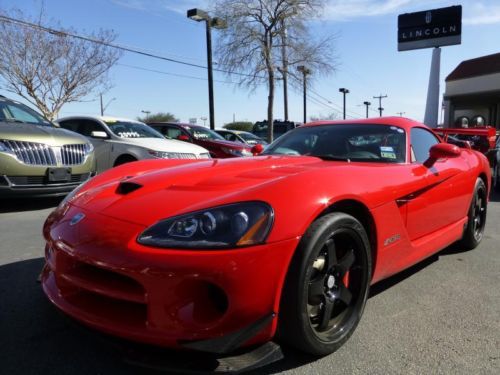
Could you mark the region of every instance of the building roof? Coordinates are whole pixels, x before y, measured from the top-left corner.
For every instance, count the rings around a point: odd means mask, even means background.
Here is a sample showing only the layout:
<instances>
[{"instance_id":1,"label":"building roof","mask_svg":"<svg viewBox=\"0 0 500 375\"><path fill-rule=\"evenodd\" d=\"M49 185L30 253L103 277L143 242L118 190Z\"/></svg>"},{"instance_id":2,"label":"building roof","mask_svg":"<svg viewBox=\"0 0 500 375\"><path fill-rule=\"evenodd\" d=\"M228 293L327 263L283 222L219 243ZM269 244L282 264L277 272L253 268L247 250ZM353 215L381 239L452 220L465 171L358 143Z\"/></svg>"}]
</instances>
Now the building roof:
<instances>
[{"instance_id":1,"label":"building roof","mask_svg":"<svg viewBox=\"0 0 500 375\"><path fill-rule=\"evenodd\" d=\"M500 73L500 53L484 56L478 58L462 61L446 78L445 82L480 76L497 73Z\"/></svg>"}]
</instances>

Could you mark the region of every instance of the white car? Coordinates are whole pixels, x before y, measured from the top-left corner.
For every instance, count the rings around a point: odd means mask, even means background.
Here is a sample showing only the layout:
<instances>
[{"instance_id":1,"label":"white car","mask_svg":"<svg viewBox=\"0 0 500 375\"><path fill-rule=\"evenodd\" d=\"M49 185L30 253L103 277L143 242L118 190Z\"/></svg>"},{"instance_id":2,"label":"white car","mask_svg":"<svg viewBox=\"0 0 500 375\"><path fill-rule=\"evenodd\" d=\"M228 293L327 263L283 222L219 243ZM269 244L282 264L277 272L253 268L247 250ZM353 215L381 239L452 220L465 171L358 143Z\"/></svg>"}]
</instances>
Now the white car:
<instances>
[{"instance_id":1,"label":"white car","mask_svg":"<svg viewBox=\"0 0 500 375\"><path fill-rule=\"evenodd\" d=\"M115 166L134 161L155 158L205 159L210 157L208 150L196 145L176 140L165 139L161 134L143 123L128 119L103 116L72 116L59 119L55 122L61 127L76 132L85 136L90 140L94 147L98 173Z\"/></svg>"}]
</instances>

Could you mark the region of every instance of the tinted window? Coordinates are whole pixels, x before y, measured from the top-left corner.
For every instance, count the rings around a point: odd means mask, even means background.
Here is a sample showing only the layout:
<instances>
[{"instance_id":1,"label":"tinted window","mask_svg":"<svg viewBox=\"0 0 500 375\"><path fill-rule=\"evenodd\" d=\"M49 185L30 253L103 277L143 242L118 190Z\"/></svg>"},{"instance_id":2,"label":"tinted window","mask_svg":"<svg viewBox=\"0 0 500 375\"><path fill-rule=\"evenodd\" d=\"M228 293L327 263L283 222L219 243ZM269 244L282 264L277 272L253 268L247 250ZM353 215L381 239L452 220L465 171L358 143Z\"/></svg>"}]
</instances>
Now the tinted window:
<instances>
[{"instance_id":1,"label":"tinted window","mask_svg":"<svg viewBox=\"0 0 500 375\"><path fill-rule=\"evenodd\" d=\"M58 122L61 128L62 128L79 133L79 121L77 120L64 120L66 121L62 121Z\"/></svg>"},{"instance_id":2,"label":"tinted window","mask_svg":"<svg viewBox=\"0 0 500 375\"><path fill-rule=\"evenodd\" d=\"M429 156L429 151L431 147L439 142L436 136L429 131L425 129L421 128L412 128L411 133L411 140L412 154L414 155L414 159L412 161L423 163Z\"/></svg>"},{"instance_id":3,"label":"tinted window","mask_svg":"<svg viewBox=\"0 0 500 375\"><path fill-rule=\"evenodd\" d=\"M73 131L85 136L90 137L93 131L105 131L101 124L97 122L92 120L80 119L70 119L72 120L67 120L59 122L60 126L65 129Z\"/></svg>"},{"instance_id":4,"label":"tinted window","mask_svg":"<svg viewBox=\"0 0 500 375\"><path fill-rule=\"evenodd\" d=\"M166 126L161 130L163 130L162 133L163 134L168 138L173 139L178 139L179 136L183 134L182 130L176 127L172 127Z\"/></svg>"},{"instance_id":5,"label":"tinted window","mask_svg":"<svg viewBox=\"0 0 500 375\"><path fill-rule=\"evenodd\" d=\"M337 159L349 161L361 161L399 163L405 162L406 146L405 131L398 127L385 125L367 124L331 124L333 125L310 126L300 127L285 134L268 147L263 154L311 155L320 157L326 160Z\"/></svg>"}]
</instances>

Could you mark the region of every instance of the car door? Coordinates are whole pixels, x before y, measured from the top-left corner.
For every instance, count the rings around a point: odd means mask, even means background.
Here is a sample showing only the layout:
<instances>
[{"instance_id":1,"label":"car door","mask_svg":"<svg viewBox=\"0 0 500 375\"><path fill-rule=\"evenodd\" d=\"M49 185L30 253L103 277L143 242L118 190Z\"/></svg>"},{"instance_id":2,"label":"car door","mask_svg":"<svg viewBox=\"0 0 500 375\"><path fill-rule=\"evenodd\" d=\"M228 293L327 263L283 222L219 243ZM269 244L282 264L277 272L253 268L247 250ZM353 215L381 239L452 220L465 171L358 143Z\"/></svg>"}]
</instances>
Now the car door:
<instances>
[{"instance_id":1,"label":"car door","mask_svg":"<svg viewBox=\"0 0 500 375\"><path fill-rule=\"evenodd\" d=\"M407 197L407 228L410 240L415 240L456 222L466 215L470 193L468 183L470 179L464 178L468 168L465 160L461 157L443 159L437 161L429 168L423 165L424 161L428 158L430 148L441 141L431 132L424 128L414 127L410 132L410 147L413 171L415 178L420 180L416 187L418 188Z\"/></svg>"},{"instance_id":2,"label":"car door","mask_svg":"<svg viewBox=\"0 0 500 375\"><path fill-rule=\"evenodd\" d=\"M98 122L94 120L88 119L79 119L79 132L90 140L94 147L97 166L97 172L99 173L110 168L111 168L111 144L109 139L97 138L91 136L93 131L105 132L109 136L109 135L105 128Z\"/></svg>"}]
</instances>

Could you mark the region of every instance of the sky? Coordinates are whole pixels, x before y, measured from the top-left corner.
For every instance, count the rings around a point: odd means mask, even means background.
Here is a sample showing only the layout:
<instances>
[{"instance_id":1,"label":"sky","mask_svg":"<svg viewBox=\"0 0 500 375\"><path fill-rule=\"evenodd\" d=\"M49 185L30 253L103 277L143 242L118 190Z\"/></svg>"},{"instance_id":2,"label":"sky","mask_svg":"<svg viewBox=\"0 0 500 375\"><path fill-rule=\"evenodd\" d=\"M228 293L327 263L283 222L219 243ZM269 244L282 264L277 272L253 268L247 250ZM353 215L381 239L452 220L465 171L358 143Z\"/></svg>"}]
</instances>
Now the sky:
<instances>
[{"instance_id":1,"label":"sky","mask_svg":"<svg viewBox=\"0 0 500 375\"><path fill-rule=\"evenodd\" d=\"M333 113L341 119L342 95L337 89L344 87L351 91L347 96L347 115L354 118L365 116L364 101L371 101L370 117L378 116L378 100L372 96L388 95L383 101L384 115L397 115L400 111L407 117L423 121L432 49L397 52L397 14L462 4L463 11L462 44L442 48L440 84L442 93L445 88L444 79L461 61L500 52L500 0L464 0L460 2L440 0L330 0L322 13L308 24L315 35L336 35L334 46L338 62L337 69L328 76L314 79L307 107L308 117L325 117ZM44 0L46 17L59 22L64 27L71 27L81 34L87 34L100 28L114 30L118 35L116 43L151 52L167 57L206 66L205 24L186 19L186 10L196 7L208 9L212 2L205 0ZM195 117L198 124L204 124L203 118L208 118L208 87L206 70L128 53L124 53L118 63L110 72L112 88L103 95L107 115L135 118L144 114L140 111L171 112L184 123ZM255 121L265 119L267 111L267 88L263 85L252 91L233 83L222 73L214 72L215 112L216 128L232 121ZM89 94L82 103L68 103L62 109L58 117L80 114L100 114L99 90ZM42 0L0 0L0 10L17 8L28 14L38 14ZM289 116L291 120L302 121L302 94L300 90L289 88ZM283 104L282 87L278 85L274 108L275 118L283 118ZM23 101L18 97L0 88L0 94ZM218 30L213 30L214 48L216 48Z\"/></svg>"}]
</instances>

